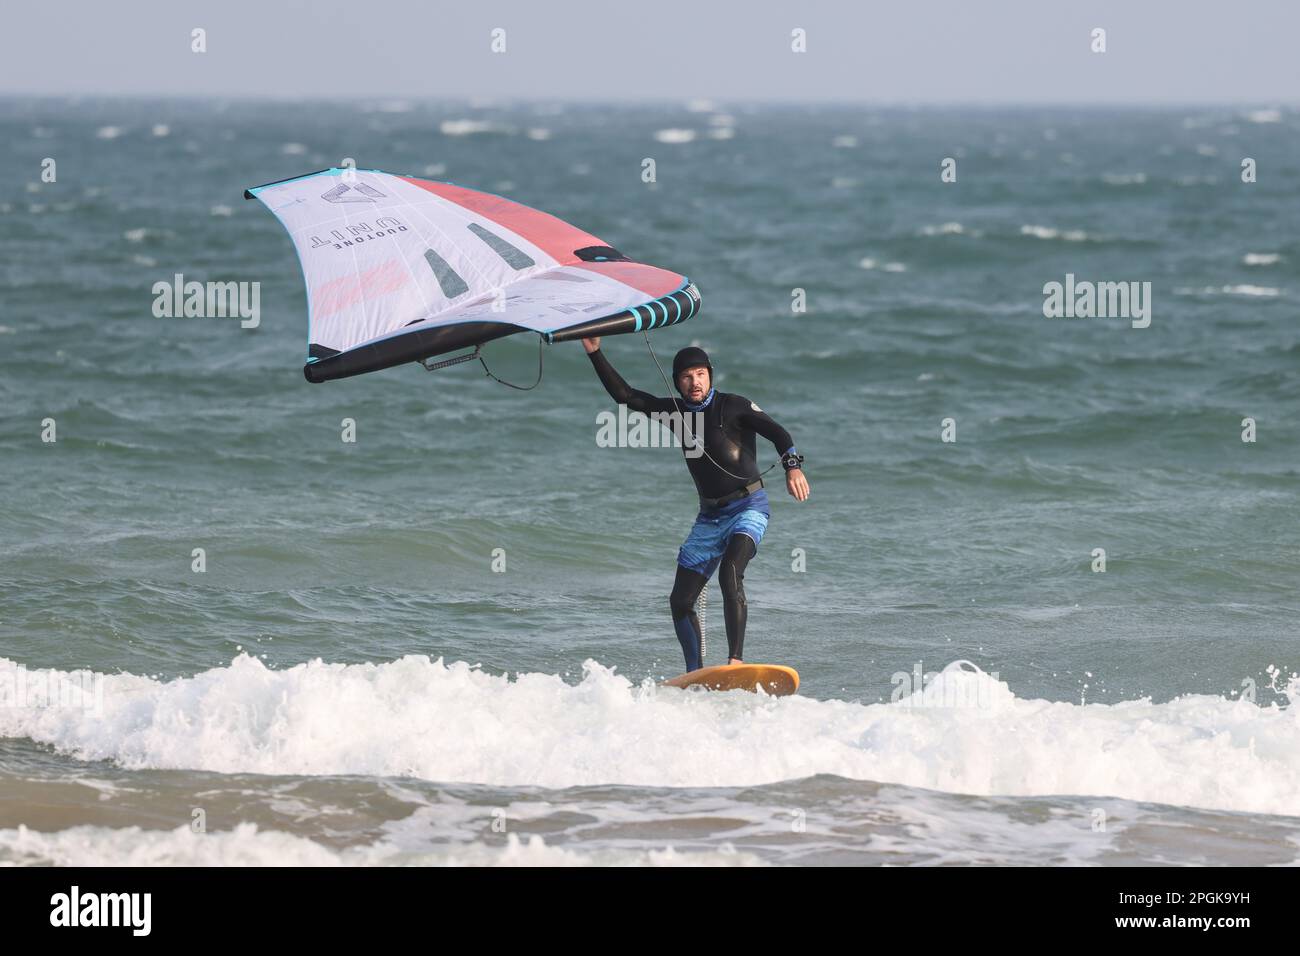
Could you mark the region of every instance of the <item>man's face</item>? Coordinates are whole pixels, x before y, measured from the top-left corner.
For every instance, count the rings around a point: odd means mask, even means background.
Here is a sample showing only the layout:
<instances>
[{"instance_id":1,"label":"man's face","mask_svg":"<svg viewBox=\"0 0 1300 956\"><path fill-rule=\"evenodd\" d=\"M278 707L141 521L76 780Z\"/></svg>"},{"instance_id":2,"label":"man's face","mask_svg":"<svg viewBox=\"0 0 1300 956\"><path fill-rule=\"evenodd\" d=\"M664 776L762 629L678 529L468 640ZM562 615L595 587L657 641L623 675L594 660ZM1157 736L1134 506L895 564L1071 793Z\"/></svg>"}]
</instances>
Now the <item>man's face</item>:
<instances>
[{"instance_id":1,"label":"man's face","mask_svg":"<svg viewBox=\"0 0 1300 956\"><path fill-rule=\"evenodd\" d=\"M699 366L685 369L677 375L677 383L680 391L685 398L693 403L701 401L709 391L711 378L708 367Z\"/></svg>"}]
</instances>

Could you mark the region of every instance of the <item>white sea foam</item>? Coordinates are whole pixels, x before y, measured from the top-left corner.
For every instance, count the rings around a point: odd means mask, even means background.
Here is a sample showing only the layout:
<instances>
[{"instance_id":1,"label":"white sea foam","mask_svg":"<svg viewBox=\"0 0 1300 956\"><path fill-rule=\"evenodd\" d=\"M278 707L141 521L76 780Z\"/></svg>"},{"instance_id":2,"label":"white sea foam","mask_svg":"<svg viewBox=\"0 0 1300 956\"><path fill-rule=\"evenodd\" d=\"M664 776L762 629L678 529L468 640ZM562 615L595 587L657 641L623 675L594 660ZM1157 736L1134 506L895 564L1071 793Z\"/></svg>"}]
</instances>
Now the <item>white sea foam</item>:
<instances>
[{"instance_id":1,"label":"white sea foam","mask_svg":"<svg viewBox=\"0 0 1300 956\"><path fill-rule=\"evenodd\" d=\"M1147 181L1147 177L1145 173L1140 172L1136 173L1104 173L1102 177L1103 181L1109 185L1138 185L1143 184Z\"/></svg>"},{"instance_id":2,"label":"white sea foam","mask_svg":"<svg viewBox=\"0 0 1300 956\"><path fill-rule=\"evenodd\" d=\"M946 235L960 235L965 234L966 230L960 222L950 221L937 225L928 225L921 228L920 233L925 236Z\"/></svg>"},{"instance_id":3,"label":"white sea foam","mask_svg":"<svg viewBox=\"0 0 1300 956\"><path fill-rule=\"evenodd\" d=\"M557 787L607 783L670 786L752 785L823 773L962 793L1024 795L1105 795L1194 807L1300 815L1300 720L1294 707L1264 706L1197 694L1158 704L1145 700L1089 705L1017 699L1005 682L951 664L913 703L866 704L797 696L780 700L744 694L692 694L633 682L590 660L576 686L548 674L492 675L465 664L412 656L381 664L343 665L313 661L277 671L242 653L227 666L164 682L130 674L103 675L102 709L15 703L0 707L0 736L26 737L83 760L110 759L130 768L188 768L230 773L408 775L436 781ZM18 664L0 657L0 688L16 685Z\"/></svg>"},{"instance_id":4,"label":"white sea foam","mask_svg":"<svg viewBox=\"0 0 1300 956\"><path fill-rule=\"evenodd\" d=\"M1258 297L1278 297L1281 293L1280 288L1243 284L1232 285L1197 287L1175 287L1175 294L1186 295L1236 295Z\"/></svg>"},{"instance_id":5,"label":"white sea foam","mask_svg":"<svg viewBox=\"0 0 1300 956\"><path fill-rule=\"evenodd\" d=\"M548 846L540 836L531 835L526 842L509 833L504 848L472 843L410 851L385 841L367 846L337 850L302 837L241 822L232 830L196 834L185 824L173 830L79 826L49 833L22 827L0 830L0 865L107 866L412 866L731 866L764 865L756 855L726 849L680 852L671 848L643 850L578 850Z\"/></svg>"},{"instance_id":6,"label":"white sea foam","mask_svg":"<svg viewBox=\"0 0 1300 956\"><path fill-rule=\"evenodd\" d=\"M496 127L492 122L470 119L443 120L439 125L440 133L449 136L462 136L495 131Z\"/></svg>"},{"instance_id":7,"label":"white sea foam","mask_svg":"<svg viewBox=\"0 0 1300 956\"><path fill-rule=\"evenodd\" d=\"M1077 242L1086 241L1090 238L1083 230L1059 230L1054 228L1037 225L1022 225L1019 233L1042 239L1059 239Z\"/></svg>"},{"instance_id":8,"label":"white sea foam","mask_svg":"<svg viewBox=\"0 0 1300 956\"><path fill-rule=\"evenodd\" d=\"M654 133L654 137L658 142L671 144L680 144L692 142L696 137L696 133L693 129L676 128L660 129Z\"/></svg>"},{"instance_id":9,"label":"white sea foam","mask_svg":"<svg viewBox=\"0 0 1300 956\"><path fill-rule=\"evenodd\" d=\"M882 264L870 257L860 259L858 264L861 269L868 270L880 269L887 272L896 273L905 272L907 268L905 264L897 262L889 262Z\"/></svg>"}]
</instances>

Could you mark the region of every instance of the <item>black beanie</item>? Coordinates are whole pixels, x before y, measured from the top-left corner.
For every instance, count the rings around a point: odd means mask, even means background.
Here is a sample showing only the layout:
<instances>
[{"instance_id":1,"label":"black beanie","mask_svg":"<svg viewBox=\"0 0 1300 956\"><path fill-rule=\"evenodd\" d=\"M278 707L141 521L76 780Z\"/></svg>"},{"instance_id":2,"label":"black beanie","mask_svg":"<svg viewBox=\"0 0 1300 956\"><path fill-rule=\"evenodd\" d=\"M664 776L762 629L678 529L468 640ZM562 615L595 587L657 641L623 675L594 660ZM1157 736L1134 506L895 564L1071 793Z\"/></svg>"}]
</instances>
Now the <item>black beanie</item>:
<instances>
[{"instance_id":1,"label":"black beanie","mask_svg":"<svg viewBox=\"0 0 1300 956\"><path fill-rule=\"evenodd\" d=\"M673 375L674 381L684 369L702 366L708 367L712 378L713 369L707 353L703 349L693 346L688 346L680 350L676 355L673 362Z\"/></svg>"}]
</instances>

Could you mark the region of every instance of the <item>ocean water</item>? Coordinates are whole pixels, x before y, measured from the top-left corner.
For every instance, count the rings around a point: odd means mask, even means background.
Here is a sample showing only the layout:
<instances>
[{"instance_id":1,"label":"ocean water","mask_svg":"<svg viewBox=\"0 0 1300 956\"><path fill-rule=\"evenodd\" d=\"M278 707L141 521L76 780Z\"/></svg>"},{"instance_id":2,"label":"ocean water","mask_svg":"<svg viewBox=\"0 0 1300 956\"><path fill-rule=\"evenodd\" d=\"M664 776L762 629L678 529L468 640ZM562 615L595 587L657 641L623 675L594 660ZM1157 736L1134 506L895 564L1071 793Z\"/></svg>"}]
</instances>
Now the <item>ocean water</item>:
<instances>
[{"instance_id":1,"label":"ocean water","mask_svg":"<svg viewBox=\"0 0 1300 956\"><path fill-rule=\"evenodd\" d=\"M917 110L806 106L0 100L0 149L11 172L0 190L0 864L813 864L1293 864L1300 858L1300 628L1300 330L1295 319L1300 260L1300 112L1264 108ZM632 256L688 274L704 294L700 316L649 337L662 362L691 342L710 350L721 389L750 396L794 434L813 493L800 504L771 481L772 523L748 574L747 660L793 664L804 680L795 698L687 693L655 686L683 667L666 608L677 548L694 518L694 491L677 450L600 447L597 415L612 408L578 343L546 347L543 384L527 393L499 387L472 364L429 373L413 365L316 386L302 379L307 312L296 255L278 223L242 189L344 162L491 190L562 216ZM153 283L185 279L260 282L261 319L154 317ZM1151 319L1044 317L1044 283L1149 281ZM624 335L604 347L633 386L664 392L643 338ZM493 372L526 383L535 374L537 343L523 336L486 346ZM717 583L708 606L708 664L726 660ZM939 180L944 158L956 159L957 182ZM1241 182L1242 159L1257 163L1258 182Z\"/></svg>"}]
</instances>

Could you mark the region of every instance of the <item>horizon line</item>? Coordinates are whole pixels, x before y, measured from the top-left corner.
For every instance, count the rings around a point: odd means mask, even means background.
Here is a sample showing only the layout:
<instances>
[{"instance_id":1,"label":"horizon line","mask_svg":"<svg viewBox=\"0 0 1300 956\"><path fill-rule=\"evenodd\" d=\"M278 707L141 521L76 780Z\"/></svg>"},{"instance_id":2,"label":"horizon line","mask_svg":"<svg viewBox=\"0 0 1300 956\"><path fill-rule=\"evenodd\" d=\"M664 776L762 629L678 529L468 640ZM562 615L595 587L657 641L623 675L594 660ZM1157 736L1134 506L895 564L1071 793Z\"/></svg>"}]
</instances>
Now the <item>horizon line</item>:
<instances>
[{"instance_id":1,"label":"horizon line","mask_svg":"<svg viewBox=\"0 0 1300 956\"><path fill-rule=\"evenodd\" d=\"M429 96L377 93L318 94L186 93L4 91L0 89L0 101L15 100L93 101L278 103L339 102L358 104L381 102L419 106L454 104L474 109L487 109L508 105L672 106L688 107L692 104L708 104L690 112L708 113L724 106L766 106L869 107L889 109L937 108L942 109L991 108L1119 108L1148 109L1196 107L1300 109L1300 100L1233 99L1213 100L1011 100L929 100L825 98L817 99L779 98L742 98L701 95L618 99L606 97L572 96L486 96L479 94Z\"/></svg>"}]
</instances>

